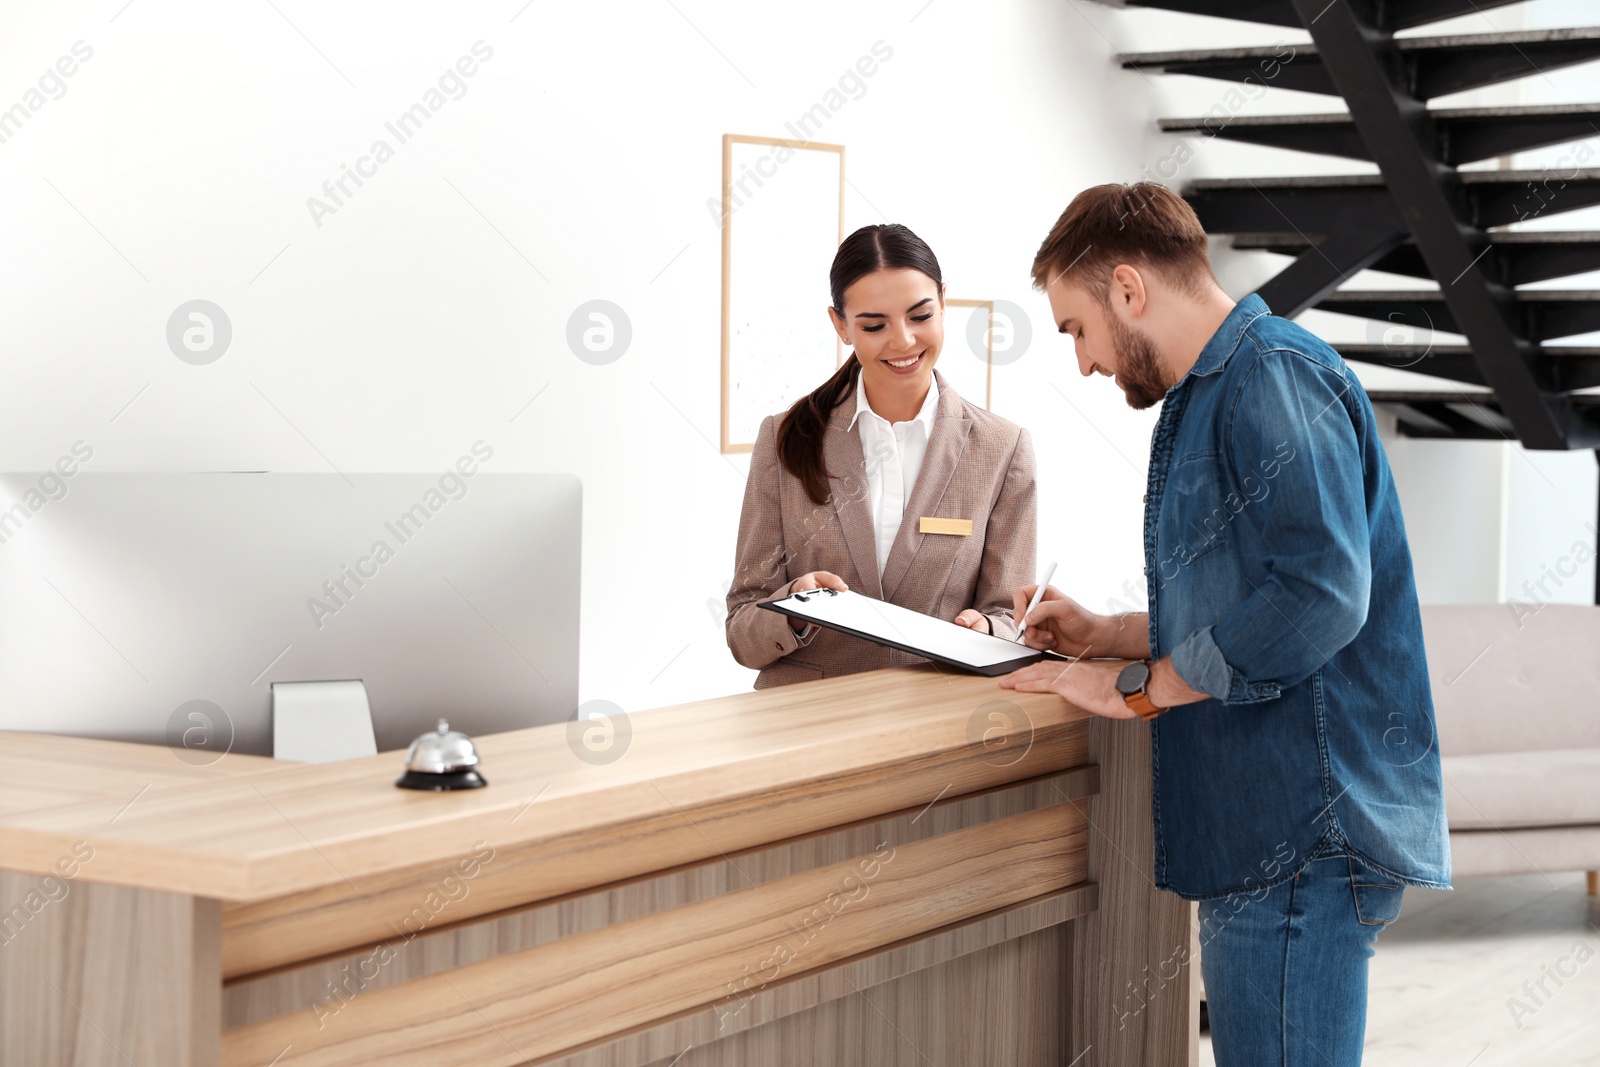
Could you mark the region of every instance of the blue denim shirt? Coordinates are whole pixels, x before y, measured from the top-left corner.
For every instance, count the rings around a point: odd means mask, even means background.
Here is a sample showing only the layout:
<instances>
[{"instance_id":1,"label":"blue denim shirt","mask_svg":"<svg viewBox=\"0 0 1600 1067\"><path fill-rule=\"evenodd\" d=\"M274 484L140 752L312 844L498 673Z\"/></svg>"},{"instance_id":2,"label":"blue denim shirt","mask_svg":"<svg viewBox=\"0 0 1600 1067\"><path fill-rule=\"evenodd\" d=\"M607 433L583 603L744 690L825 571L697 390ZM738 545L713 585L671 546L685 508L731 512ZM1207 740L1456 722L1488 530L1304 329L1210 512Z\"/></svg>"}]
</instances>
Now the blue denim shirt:
<instances>
[{"instance_id":1,"label":"blue denim shirt","mask_svg":"<svg viewBox=\"0 0 1600 1067\"><path fill-rule=\"evenodd\" d=\"M1413 885L1446 887L1450 879L1447 834L1435 724L1411 559L1396 491L1365 392L1337 353L1303 328L1275 316L1254 294L1237 304L1186 376L1168 392L1153 434L1145 522L1151 656L1170 654L1178 675L1213 698L1176 708L1152 723L1157 884L1192 900L1265 888L1291 878L1318 850L1345 849L1376 870Z\"/></svg>"}]
</instances>

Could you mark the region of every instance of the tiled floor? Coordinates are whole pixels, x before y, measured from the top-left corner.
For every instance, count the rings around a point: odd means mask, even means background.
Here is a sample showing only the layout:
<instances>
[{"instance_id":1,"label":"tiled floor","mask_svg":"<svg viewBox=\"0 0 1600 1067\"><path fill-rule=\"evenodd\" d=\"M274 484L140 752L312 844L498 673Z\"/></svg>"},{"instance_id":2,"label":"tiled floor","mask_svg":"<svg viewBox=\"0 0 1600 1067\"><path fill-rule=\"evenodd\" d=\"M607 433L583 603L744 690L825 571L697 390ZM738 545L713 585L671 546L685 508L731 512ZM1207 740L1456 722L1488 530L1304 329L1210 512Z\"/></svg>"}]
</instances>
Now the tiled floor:
<instances>
[{"instance_id":1,"label":"tiled floor","mask_svg":"<svg viewBox=\"0 0 1600 1067\"><path fill-rule=\"evenodd\" d=\"M1461 879L1453 892L1407 889L1402 915L1379 939L1371 970L1365 1067L1577 1067L1600 1064L1600 899L1586 896L1582 873L1545 876ZM1208 1040L1202 1037L1200 1067L1215 1067Z\"/></svg>"}]
</instances>

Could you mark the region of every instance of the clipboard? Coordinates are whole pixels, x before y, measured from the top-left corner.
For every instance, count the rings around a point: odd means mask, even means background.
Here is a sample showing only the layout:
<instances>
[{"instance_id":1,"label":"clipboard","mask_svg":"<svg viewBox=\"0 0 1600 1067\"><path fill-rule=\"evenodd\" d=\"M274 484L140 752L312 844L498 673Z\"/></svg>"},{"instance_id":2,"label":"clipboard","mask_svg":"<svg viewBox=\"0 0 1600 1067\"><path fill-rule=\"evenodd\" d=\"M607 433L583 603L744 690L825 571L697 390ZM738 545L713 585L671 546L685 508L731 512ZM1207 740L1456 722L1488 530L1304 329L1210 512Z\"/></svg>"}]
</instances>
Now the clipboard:
<instances>
[{"instance_id":1,"label":"clipboard","mask_svg":"<svg viewBox=\"0 0 1600 1067\"><path fill-rule=\"evenodd\" d=\"M761 602L762 608L978 674L992 677L1001 675L1047 658L1067 660L1060 656L977 631L856 592L822 588L794 593L779 600Z\"/></svg>"}]
</instances>

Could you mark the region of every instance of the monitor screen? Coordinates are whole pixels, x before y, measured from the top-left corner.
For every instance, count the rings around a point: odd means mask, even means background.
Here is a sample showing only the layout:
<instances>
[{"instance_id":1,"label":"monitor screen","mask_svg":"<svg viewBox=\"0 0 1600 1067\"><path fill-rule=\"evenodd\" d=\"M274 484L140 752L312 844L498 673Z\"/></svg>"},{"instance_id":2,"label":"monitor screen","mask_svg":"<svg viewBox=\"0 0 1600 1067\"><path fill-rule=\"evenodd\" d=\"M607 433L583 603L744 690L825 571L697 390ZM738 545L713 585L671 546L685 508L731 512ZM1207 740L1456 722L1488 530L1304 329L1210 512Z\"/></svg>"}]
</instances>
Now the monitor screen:
<instances>
[{"instance_id":1,"label":"monitor screen","mask_svg":"<svg viewBox=\"0 0 1600 1067\"><path fill-rule=\"evenodd\" d=\"M485 473L471 456L442 474L277 474L273 473L0 475L0 728L184 745L204 751L271 752L271 687L274 682L361 680L366 687L379 750L401 749L440 718L475 736L570 719L577 706L581 485L569 474Z\"/></svg>"}]
</instances>

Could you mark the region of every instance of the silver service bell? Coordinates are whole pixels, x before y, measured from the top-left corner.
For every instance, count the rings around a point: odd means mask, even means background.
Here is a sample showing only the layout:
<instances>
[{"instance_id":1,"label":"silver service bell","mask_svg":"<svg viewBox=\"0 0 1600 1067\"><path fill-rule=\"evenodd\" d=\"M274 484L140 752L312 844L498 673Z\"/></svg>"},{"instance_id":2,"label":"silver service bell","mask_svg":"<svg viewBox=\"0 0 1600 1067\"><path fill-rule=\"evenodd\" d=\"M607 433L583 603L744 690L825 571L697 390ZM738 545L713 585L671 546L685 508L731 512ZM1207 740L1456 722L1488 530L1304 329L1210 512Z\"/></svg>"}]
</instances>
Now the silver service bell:
<instances>
[{"instance_id":1,"label":"silver service bell","mask_svg":"<svg viewBox=\"0 0 1600 1067\"><path fill-rule=\"evenodd\" d=\"M405 773L395 782L398 787L426 791L446 791L479 788L488 785L487 781L476 769L479 759L474 743L466 734L450 730L448 722L441 718L435 731L424 733L413 741L407 753Z\"/></svg>"}]
</instances>

